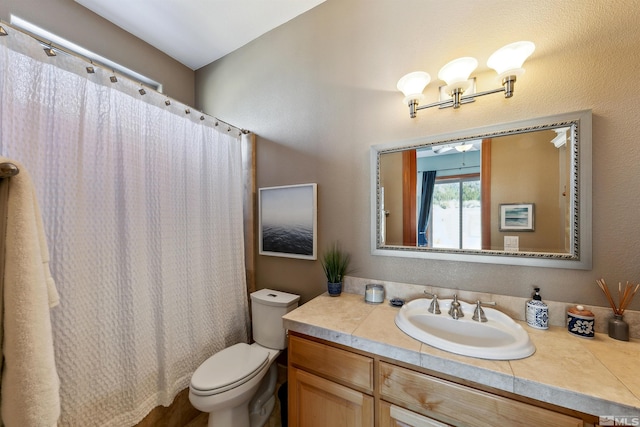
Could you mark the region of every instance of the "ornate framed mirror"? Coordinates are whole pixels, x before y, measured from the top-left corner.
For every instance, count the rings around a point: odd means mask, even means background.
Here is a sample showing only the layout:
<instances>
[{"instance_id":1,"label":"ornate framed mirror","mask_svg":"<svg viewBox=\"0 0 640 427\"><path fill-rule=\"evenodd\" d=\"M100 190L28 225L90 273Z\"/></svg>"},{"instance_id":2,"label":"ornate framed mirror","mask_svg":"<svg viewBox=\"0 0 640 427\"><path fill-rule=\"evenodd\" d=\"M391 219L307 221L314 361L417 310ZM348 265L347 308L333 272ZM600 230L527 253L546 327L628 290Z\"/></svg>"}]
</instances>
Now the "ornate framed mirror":
<instances>
[{"instance_id":1,"label":"ornate framed mirror","mask_svg":"<svg viewBox=\"0 0 640 427\"><path fill-rule=\"evenodd\" d=\"M371 148L371 230L372 254L377 255L560 268L591 269L591 111L587 110L516 122L501 124L440 135L376 145Z\"/></svg>"}]
</instances>

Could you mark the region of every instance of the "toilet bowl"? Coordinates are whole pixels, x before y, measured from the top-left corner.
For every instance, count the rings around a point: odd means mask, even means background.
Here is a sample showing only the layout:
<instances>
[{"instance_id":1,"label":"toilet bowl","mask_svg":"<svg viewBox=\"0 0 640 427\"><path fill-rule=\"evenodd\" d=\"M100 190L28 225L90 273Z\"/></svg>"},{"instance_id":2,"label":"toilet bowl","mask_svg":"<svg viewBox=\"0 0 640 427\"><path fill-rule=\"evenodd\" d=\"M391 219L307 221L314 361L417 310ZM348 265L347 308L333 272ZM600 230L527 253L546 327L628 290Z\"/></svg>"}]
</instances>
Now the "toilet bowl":
<instances>
[{"instance_id":1,"label":"toilet bowl","mask_svg":"<svg viewBox=\"0 0 640 427\"><path fill-rule=\"evenodd\" d=\"M263 426L267 423L276 404L276 395L274 392L277 384L278 376L278 368L277 363L273 363L262 381L258 390L254 395L252 399L249 403L249 410L250 426Z\"/></svg>"},{"instance_id":2,"label":"toilet bowl","mask_svg":"<svg viewBox=\"0 0 640 427\"><path fill-rule=\"evenodd\" d=\"M263 427L275 405L275 390L277 378L277 366L273 363L282 350L286 348L286 332L282 325L282 316L296 307L300 296L264 289L251 294L252 304L254 344L249 345L243 342L233 345L211 356L197 368L192 377L189 392L189 400L196 409L209 413L208 427Z\"/></svg>"},{"instance_id":3,"label":"toilet bowl","mask_svg":"<svg viewBox=\"0 0 640 427\"><path fill-rule=\"evenodd\" d=\"M264 348L256 344L249 345L244 343L239 343L224 350L207 359L193 374L190 387L189 398L193 406L198 410L209 413L209 426L222 427L228 426L253 427L250 420L249 404L259 388L271 366L276 367L273 363L280 351Z\"/></svg>"}]
</instances>

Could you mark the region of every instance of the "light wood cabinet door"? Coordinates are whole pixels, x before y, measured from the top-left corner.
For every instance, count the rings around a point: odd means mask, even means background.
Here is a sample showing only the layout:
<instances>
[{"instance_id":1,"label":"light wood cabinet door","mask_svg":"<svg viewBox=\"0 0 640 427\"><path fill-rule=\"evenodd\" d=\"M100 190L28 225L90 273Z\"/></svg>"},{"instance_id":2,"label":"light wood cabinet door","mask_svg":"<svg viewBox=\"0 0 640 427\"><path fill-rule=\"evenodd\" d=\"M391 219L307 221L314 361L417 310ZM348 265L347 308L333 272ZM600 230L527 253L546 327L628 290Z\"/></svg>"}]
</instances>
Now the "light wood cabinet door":
<instances>
[{"instance_id":1,"label":"light wood cabinet door","mask_svg":"<svg viewBox=\"0 0 640 427\"><path fill-rule=\"evenodd\" d=\"M379 405L380 409L380 418L379 427L452 427L449 425L397 406L381 400Z\"/></svg>"},{"instance_id":2,"label":"light wood cabinet door","mask_svg":"<svg viewBox=\"0 0 640 427\"><path fill-rule=\"evenodd\" d=\"M374 422L374 401L373 397L293 367L289 367L288 379L289 407L289 427L372 427Z\"/></svg>"}]
</instances>

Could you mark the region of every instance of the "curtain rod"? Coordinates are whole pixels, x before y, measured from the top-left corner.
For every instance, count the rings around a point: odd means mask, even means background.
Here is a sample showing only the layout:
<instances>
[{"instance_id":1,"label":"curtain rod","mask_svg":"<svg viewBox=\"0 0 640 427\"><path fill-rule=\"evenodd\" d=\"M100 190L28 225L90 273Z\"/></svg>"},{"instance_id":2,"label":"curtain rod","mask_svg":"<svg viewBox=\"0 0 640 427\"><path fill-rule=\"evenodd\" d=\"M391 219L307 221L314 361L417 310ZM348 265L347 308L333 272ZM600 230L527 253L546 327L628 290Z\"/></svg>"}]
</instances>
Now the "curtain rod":
<instances>
[{"instance_id":1,"label":"curtain rod","mask_svg":"<svg viewBox=\"0 0 640 427\"><path fill-rule=\"evenodd\" d=\"M200 110L198 110L173 98L142 82L136 80L129 76L118 73L110 67L95 60L90 59L78 53L44 39L43 38L24 29L12 25L0 19L0 37L11 35L6 31L6 27L25 35L39 42L45 49L50 48L54 53L44 52L49 56L56 56L55 51L57 51L81 60L87 64L87 73L91 74L94 73L93 67L97 66L105 70L110 70L113 74L112 82L116 84L118 76L135 84L139 84L140 88L139 92L141 96L145 95L147 90L152 91L165 99L165 105L168 106L174 103L181 104L185 107L184 114L191 114L191 110L198 111L201 115L199 120L205 120L205 116L213 120L215 128L221 124L227 127L226 132L236 131L240 134L250 134L251 131L238 127Z\"/></svg>"}]
</instances>

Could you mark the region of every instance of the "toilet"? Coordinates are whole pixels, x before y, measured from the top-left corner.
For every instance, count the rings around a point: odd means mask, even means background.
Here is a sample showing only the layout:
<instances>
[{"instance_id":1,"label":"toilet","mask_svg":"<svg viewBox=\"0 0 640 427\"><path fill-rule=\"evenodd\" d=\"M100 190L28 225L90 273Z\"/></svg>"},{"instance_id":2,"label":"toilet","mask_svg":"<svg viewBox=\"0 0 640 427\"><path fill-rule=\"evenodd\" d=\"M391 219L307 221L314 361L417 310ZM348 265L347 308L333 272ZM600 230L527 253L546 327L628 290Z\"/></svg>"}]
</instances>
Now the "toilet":
<instances>
[{"instance_id":1,"label":"toilet","mask_svg":"<svg viewBox=\"0 0 640 427\"><path fill-rule=\"evenodd\" d=\"M251 293L252 313L253 344L239 343L224 349L210 357L199 366L192 376L189 391L189 400L196 409L209 413L208 427L264 427L275 405L275 390L277 378L277 365L273 363L282 350L287 347L286 332L283 326L282 316L298 306L299 296L283 292L265 289Z\"/></svg>"}]
</instances>

